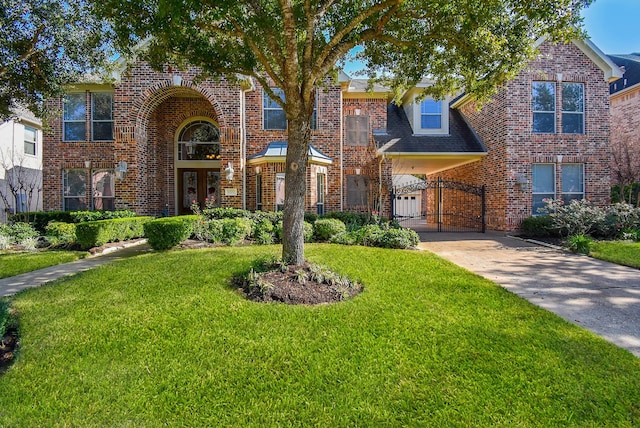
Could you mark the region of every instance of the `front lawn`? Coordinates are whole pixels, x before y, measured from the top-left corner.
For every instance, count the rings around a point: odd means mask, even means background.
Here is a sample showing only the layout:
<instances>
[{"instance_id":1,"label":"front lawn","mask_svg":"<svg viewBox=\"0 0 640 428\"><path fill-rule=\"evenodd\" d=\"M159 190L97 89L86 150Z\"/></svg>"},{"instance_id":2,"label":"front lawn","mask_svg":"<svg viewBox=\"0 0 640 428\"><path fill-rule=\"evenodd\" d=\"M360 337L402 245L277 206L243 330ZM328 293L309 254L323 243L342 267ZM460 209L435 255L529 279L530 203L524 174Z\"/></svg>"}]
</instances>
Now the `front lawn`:
<instances>
[{"instance_id":1,"label":"front lawn","mask_svg":"<svg viewBox=\"0 0 640 428\"><path fill-rule=\"evenodd\" d=\"M294 306L249 302L228 286L231 275L246 271L257 256L278 254L279 246L237 247L151 253L120 261L19 294L11 300L20 317L21 349L16 364L0 377L0 426L503 426L633 426L640 418L640 359L485 280L427 252L308 244L307 257L364 284L365 291L352 300L330 305Z\"/></svg>"},{"instance_id":2,"label":"front lawn","mask_svg":"<svg viewBox=\"0 0 640 428\"><path fill-rule=\"evenodd\" d=\"M15 253L10 253L0 254L0 279L32 271L63 263L74 261L85 257L89 253L76 251L41 251L29 253L27 252Z\"/></svg>"},{"instance_id":3,"label":"front lawn","mask_svg":"<svg viewBox=\"0 0 640 428\"><path fill-rule=\"evenodd\" d=\"M640 268L640 242L620 241L598 241L593 244L590 254L592 257L618 264L636 268Z\"/></svg>"}]
</instances>

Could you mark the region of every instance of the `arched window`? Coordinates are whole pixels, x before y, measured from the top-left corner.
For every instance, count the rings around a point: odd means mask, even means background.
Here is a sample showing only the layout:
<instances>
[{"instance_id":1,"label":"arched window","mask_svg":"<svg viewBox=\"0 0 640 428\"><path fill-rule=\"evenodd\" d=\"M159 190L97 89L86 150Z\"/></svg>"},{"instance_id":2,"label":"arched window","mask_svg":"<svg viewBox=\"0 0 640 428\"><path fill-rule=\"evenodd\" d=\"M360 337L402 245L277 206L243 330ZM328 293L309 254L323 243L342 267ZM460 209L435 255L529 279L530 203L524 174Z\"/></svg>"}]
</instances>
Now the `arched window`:
<instances>
[{"instance_id":1,"label":"arched window","mask_svg":"<svg viewBox=\"0 0 640 428\"><path fill-rule=\"evenodd\" d=\"M190 123L180 131L178 139L178 160L220 160L220 130L213 124L204 120L199 120Z\"/></svg>"}]
</instances>

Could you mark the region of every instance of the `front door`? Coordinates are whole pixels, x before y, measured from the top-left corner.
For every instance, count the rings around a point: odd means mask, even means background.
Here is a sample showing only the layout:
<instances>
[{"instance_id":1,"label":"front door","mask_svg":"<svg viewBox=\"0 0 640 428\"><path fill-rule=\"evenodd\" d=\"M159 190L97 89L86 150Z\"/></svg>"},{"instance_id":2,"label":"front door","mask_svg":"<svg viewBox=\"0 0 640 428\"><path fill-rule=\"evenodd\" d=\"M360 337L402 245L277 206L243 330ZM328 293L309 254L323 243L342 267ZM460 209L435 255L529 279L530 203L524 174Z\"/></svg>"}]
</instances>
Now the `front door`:
<instances>
[{"instance_id":1,"label":"front door","mask_svg":"<svg viewBox=\"0 0 640 428\"><path fill-rule=\"evenodd\" d=\"M207 200L209 206L220 206L220 173L219 169L196 168L183 168L178 170L178 211L180 215L192 213L191 207L194 202L198 204L201 209L205 208L205 200Z\"/></svg>"}]
</instances>

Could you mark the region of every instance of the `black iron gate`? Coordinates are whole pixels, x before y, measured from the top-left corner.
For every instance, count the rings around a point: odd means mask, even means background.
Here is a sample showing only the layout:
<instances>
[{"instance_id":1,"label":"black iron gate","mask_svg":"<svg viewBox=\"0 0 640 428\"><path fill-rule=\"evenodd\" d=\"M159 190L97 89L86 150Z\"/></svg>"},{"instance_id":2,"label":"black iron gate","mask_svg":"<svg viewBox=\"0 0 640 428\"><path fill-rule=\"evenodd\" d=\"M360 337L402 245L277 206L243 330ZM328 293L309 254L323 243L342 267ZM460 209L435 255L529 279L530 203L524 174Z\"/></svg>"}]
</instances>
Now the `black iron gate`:
<instances>
[{"instance_id":1,"label":"black iron gate","mask_svg":"<svg viewBox=\"0 0 640 428\"><path fill-rule=\"evenodd\" d=\"M403 226L408 227L421 231L448 232L465 232L470 231L485 232L485 185L478 186L437 178L439 179L430 181L417 179L415 182L391 188L393 218Z\"/></svg>"}]
</instances>

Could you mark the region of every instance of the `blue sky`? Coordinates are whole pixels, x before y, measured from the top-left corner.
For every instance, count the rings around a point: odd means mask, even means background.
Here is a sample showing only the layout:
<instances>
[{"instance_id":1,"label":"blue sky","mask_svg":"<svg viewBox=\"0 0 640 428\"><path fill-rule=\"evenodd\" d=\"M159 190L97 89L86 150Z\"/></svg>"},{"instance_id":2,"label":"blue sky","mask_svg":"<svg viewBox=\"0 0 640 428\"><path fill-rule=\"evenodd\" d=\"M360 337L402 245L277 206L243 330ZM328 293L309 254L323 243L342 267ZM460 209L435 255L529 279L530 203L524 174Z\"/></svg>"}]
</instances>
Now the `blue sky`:
<instances>
[{"instance_id":1,"label":"blue sky","mask_svg":"<svg viewBox=\"0 0 640 428\"><path fill-rule=\"evenodd\" d=\"M605 54L626 54L640 51L640 0L595 0L589 7L583 11L584 27L591 39Z\"/></svg>"}]
</instances>

